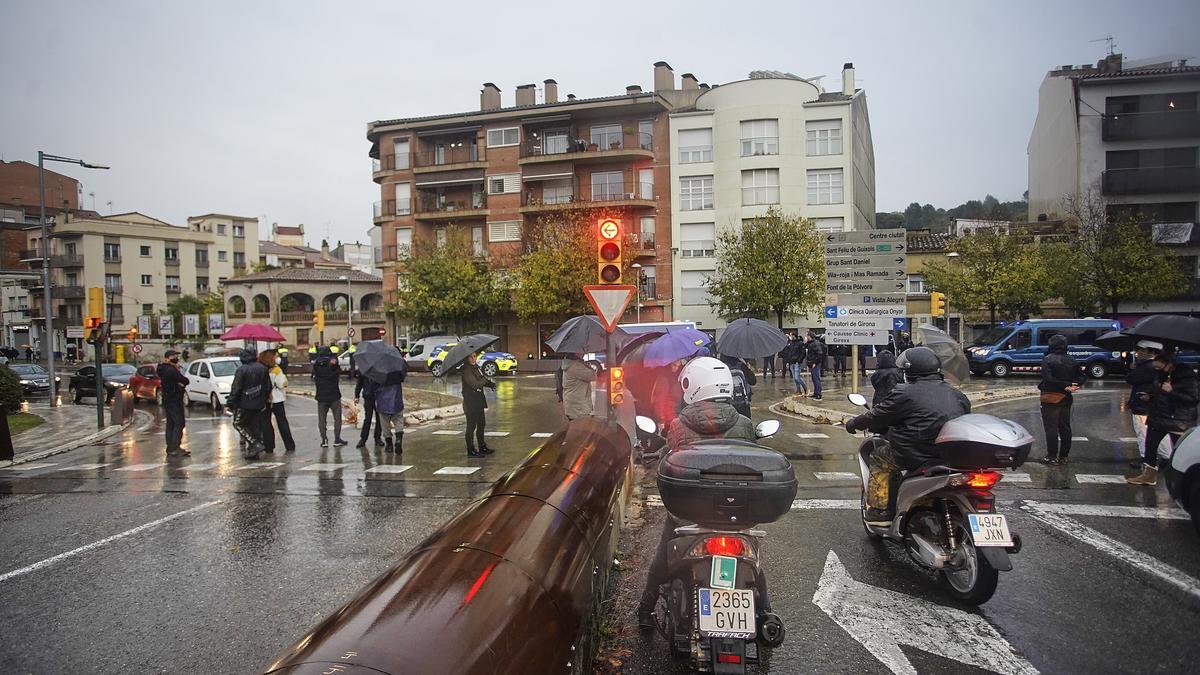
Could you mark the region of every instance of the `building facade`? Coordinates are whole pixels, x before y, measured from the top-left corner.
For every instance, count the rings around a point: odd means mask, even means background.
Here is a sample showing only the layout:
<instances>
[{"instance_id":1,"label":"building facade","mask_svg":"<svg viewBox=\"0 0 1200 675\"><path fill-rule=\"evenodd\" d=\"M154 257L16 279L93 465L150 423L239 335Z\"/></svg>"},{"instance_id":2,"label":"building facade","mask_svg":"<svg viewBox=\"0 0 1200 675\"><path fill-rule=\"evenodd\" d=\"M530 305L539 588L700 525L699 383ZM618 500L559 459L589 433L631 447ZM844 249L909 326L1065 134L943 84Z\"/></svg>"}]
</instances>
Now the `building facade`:
<instances>
[{"instance_id":1,"label":"building facade","mask_svg":"<svg viewBox=\"0 0 1200 675\"><path fill-rule=\"evenodd\" d=\"M739 228L746 221L765 214L772 207L813 219L818 229L832 233L875 228L875 184L873 147L865 91L855 88L853 64L845 64L841 91L826 92L817 82L774 71L754 71L748 79L704 90L692 106L678 107L670 114L671 214L673 313L675 319L695 321L703 330L719 330L726 324L709 305L705 279L715 271L717 232L724 228ZM809 317L784 317L788 327L818 326L820 314Z\"/></svg>"},{"instance_id":2,"label":"building facade","mask_svg":"<svg viewBox=\"0 0 1200 675\"><path fill-rule=\"evenodd\" d=\"M355 332L352 341L377 338L386 327L387 314L383 308L382 281L377 277L352 269L284 268L263 271L227 280L221 286L225 304L226 326L230 328L243 323L269 323L283 334L288 345L306 348L319 340L326 344L348 337L350 328ZM325 309L325 327L323 337L314 327L314 309Z\"/></svg>"},{"instance_id":3,"label":"building facade","mask_svg":"<svg viewBox=\"0 0 1200 675\"><path fill-rule=\"evenodd\" d=\"M339 241L337 246L330 251L330 257L343 261L354 269L367 274L378 275L380 270L376 267L374 250L371 244L349 243L343 243Z\"/></svg>"}]
</instances>

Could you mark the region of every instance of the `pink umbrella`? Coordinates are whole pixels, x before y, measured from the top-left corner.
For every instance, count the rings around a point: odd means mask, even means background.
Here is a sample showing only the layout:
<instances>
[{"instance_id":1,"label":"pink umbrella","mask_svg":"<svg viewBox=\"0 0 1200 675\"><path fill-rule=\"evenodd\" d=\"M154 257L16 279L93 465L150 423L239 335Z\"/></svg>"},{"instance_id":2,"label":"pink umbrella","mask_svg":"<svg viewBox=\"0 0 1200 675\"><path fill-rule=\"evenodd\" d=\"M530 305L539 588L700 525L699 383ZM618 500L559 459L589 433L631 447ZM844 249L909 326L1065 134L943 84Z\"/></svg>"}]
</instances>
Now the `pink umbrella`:
<instances>
[{"instance_id":1,"label":"pink umbrella","mask_svg":"<svg viewBox=\"0 0 1200 675\"><path fill-rule=\"evenodd\" d=\"M220 336L220 340L242 340L253 341L284 342L286 338L270 325L252 324L240 324L230 329Z\"/></svg>"}]
</instances>

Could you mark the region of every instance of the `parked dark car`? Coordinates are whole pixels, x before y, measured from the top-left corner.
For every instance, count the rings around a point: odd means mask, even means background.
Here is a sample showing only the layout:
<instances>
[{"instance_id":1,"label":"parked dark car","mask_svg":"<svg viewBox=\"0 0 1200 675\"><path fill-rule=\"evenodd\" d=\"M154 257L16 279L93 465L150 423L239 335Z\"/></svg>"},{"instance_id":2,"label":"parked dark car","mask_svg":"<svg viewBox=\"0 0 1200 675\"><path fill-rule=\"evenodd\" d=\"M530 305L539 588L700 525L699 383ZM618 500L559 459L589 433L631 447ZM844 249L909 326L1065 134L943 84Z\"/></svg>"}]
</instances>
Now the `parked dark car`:
<instances>
[{"instance_id":1,"label":"parked dark car","mask_svg":"<svg viewBox=\"0 0 1200 675\"><path fill-rule=\"evenodd\" d=\"M159 381L156 364L149 364L138 367L134 375L129 377L129 387L135 399L147 399L162 404L159 395Z\"/></svg>"},{"instance_id":2,"label":"parked dark car","mask_svg":"<svg viewBox=\"0 0 1200 675\"><path fill-rule=\"evenodd\" d=\"M106 403L110 401L115 393L129 385L129 379L137 370L130 364L102 364L102 373L106 392L105 399ZM95 366L88 365L79 369L72 374L69 383L69 390L72 400L76 403L80 403L83 396L96 397L95 384Z\"/></svg>"},{"instance_id":3,"label":"parked dark car","mask_svg":"<svg viewBox=\"0 0 1200 675\"><path fill-rule=\"evenodd\" d=\"M25 394L34 394L47 393L49 388L48 372L41 366L37 364L22 364L10 363L8 367L18 375L21 387ZM61 382L61 378L55 377L56 384Z\"/></svg>"}]
</instances>

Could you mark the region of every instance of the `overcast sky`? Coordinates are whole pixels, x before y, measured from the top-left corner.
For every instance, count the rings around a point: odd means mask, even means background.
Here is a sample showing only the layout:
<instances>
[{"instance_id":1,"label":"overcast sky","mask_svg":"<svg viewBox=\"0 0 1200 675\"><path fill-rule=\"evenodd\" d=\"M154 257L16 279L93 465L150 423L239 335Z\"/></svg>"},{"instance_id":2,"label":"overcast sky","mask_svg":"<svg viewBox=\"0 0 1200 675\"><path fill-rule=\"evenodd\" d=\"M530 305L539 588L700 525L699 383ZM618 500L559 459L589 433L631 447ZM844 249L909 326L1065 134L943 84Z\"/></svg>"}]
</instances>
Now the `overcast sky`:
<instances>
[{"instance_id":1,"label":"overcast sky","mask_svg":"<svg viewBox=\"0 0 1200 675\"><path fill-rule=\"evenodd\" d=\"M1047 70L1062 64L1093 63L1106 53L1106 44L1091 41L1111 33L1128 60L1168 53L1200 59L1200 1L1032 2L665 2L535 3L418 2L114 1L0 0L4 61L0 71L0 156L35 161L37 149L111 165L112 171L63 170L83 181L83 205L105 213L135 210L181 225L188 215L215 212L264 217L265 223L304 224L311 244L323 238L367 241L372 203L381 197L370 176L366 124L371 120L477 110L481 82L498 83L506 106L512 104L515 85L556 78L562 95L599 96L621 93L629 83L652 89L652 62L662 60L711 84L743 79L751 69L776 69L807 76L824 75L827 87L838 89L842 62L855 62L859 87L867 92L875 147L878 210L901 210L912 200L947 207L990 193L1003 200L1019 198L1026 187L1026 145L1036 112L1037 90Z\"/></svg>"}]
</instances>

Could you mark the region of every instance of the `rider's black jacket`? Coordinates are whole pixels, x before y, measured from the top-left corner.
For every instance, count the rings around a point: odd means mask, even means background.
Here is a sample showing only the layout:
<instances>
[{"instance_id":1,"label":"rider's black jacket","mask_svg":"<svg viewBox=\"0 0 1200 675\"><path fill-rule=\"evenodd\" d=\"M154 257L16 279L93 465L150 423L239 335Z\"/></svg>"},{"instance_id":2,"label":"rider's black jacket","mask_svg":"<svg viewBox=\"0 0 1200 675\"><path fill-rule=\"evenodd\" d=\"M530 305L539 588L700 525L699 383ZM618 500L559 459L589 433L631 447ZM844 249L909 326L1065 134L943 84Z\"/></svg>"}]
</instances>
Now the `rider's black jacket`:
<instances>
[{"instance_id":1,"label":"rider's black jacket","mask_svg":"<svg viewBox=\"0 0 1200 675\"><path fill-rule=\"evenodd\" d=\"M970 402L962 392L942 380L940 374L921 377L910 383L897 385L880 403L867 412L854 418L846 425L848 430L868 429L878 433L885 433L901 468L914 469L927 463L940 461L940 456L933 445L942 427L947 421L969 413L971 409Z\"/></svg>"}]
</instances>

